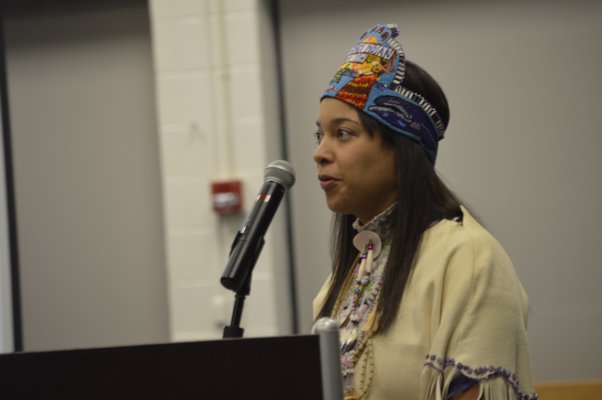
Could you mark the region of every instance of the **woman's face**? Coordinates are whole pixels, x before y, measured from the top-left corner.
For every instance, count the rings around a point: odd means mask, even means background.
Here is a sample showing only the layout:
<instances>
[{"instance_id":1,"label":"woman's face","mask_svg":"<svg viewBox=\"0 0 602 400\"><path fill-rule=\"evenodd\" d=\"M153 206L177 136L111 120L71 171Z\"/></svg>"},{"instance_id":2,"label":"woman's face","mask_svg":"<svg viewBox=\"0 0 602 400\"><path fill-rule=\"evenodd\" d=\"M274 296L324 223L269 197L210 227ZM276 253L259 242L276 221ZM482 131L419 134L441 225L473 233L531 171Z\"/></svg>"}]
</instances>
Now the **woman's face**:
<instances>
[{"instance_id":1,"label":"woman's face","mask_svg":"<svg viewBox=\"0 0 602 400\"><path fill-rule=\"evenodd\" d=\"M390 206L396 199L395 158L393 149L383 147L381 135L377 132L372 136L364 127L355 108L337 99L326 98L321 101L316 134L318 146L313 156L317 166L320 184L325 193L328 207L335 212L355 215L364 224Z\"/></svg>"}]
</instances>

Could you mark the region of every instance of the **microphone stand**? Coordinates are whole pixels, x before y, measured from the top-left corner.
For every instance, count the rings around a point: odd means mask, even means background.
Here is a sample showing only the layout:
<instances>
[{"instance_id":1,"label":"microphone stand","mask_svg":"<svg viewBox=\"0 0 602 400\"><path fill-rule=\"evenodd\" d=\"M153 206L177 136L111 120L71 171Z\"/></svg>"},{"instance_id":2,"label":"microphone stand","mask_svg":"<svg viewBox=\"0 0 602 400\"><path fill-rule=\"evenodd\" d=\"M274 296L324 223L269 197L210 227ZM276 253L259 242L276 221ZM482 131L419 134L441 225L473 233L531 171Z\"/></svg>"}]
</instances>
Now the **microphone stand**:
<instances>
[{"instance_id":1,"label":"microphone stand","mask_svg":"<svg viewBox=\"0 0 602 400\"><path fill-rule=\"evenodd\" d=\"M243 336L244 329L240 327L240 323L246 297L250 294L250 287L252 275L252 270L256 262L265 242L266 241L262 238L256 247L254 252L248 261L248 273L242 285L235 292L235 300L232 313L230 325L225 326L223 332L223 338L242 338ZM234 253L237 246L240 235L239 233L235 238L230 255Z\"/></svg>"},{"instance_id":2,"label":"microphone stand","mask_svg":"<svg viewBox=\"0 0 602 400\"><path fill-rule=\"evenodd\" d=\"M250 293L251 272L249 273L242 287L236 292L235 296L235 300L232 313L230 325L225 325L223 332L223 338L242 338L243 336L244 329L240 327L240 323L244 306L245 299Z\"/></svg>"}]
</instances>

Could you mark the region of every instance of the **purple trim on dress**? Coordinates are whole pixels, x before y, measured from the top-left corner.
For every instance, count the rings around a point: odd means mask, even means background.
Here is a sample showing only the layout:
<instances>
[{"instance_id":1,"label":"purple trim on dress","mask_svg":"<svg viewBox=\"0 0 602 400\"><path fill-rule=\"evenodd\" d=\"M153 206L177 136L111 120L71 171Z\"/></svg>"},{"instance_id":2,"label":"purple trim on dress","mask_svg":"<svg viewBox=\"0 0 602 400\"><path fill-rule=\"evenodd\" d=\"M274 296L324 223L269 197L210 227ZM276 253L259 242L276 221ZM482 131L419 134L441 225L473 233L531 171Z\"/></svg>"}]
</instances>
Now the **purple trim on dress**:
<instances>
[{"instance_id":1,"label":"purple trim on dress","mask_svg":"<svg viewBox=\"0 0 602 400\"><path fill-rule=\"evenodd\" d=\"M515 373L501 367L489 366L482 366L477 368L473 368L467 365L460 363L456 363L455 359L445 359L429 353L426 358L425 366L429 366L431 367L440 373L443 374L445 368L452 367L478 382L483 382L496 377L501 377L513 388L518 400L537 400L539 396L535 393L531 394L521 392L518 378Z\"/></svg>"}]
</instances>

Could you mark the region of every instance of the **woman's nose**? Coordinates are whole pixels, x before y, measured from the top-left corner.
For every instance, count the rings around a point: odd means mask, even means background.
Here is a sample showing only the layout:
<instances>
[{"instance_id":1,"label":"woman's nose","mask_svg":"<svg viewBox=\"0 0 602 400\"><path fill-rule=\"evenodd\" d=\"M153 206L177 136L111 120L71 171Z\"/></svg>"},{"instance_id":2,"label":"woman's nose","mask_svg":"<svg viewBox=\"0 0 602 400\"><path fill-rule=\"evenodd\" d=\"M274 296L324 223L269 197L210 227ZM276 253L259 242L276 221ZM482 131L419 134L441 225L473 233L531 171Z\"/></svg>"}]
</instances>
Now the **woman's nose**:
<instances>
[{"instance_id":1,"label":"woman's nose","mask_svg":"<svg viewBox=\"0 0 602 400\"><path fill-rule=\"evenodd\" d=\"M313 154L313 158L316 163L320 165L331 162L332 160L332 153L327 142L326 138L323 138L318 145Z\"/></svg>"}]
</instances>

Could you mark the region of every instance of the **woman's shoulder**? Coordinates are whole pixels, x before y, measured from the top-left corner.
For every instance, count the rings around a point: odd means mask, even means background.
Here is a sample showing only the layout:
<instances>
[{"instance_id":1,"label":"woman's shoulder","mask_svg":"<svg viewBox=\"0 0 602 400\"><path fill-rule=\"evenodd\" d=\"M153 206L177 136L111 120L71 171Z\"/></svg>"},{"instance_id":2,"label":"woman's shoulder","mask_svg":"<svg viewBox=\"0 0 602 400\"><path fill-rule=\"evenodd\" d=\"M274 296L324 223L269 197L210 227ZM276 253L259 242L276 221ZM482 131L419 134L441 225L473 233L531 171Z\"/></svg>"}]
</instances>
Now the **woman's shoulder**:
<instances>
[{"instance_id":1,"label":"woman's shoulder","mask_svg":"<svg viewBox=\"0 0 602 400\"><path fill-rule=\"evenodd\" d=\"M505 304L511 304L515 307L526 308L527 298L513 264L506 251L493 235L478 222L467 210L463 208L463 219L456 221L441 221L427 233L415 266L416 283L423 288L428 287L446 297L449 302L466 306L471 302L482 302L484 297Z\"/></svg>"},{"instance_id":2,"label":"woman's shoulder","mask_svg":"<svg viewBox=\"0 0 602 400\"><path fill-rule=\"evenodd\" d=\"M504 271L514 276L514 268L506 251L497 239L485 228L479 222L466 208L462 207L462 217L455 220L444 220L439 222L425 233L424 240L421 250L421 255L428 259L432 263L433 258L438 260L437 264L445 268L460 271L465 275L500 273Z\"/></svg>"},{"instance_id":3,"label":"woman's shoulder","mask_svg":"<svg viewBox=\"0 0 602 400\"><path fill-rule=\"evenodd\" d=\"M464 207L461 207L462 215L457 218L452 220L448 219L439 221L426 232L424 240L431 246L442 246L454 248L461 247L473 248L475 251L482 250L500 251L506 253L499 241Z\"/></svg>"}]
</instances>

